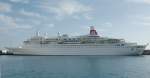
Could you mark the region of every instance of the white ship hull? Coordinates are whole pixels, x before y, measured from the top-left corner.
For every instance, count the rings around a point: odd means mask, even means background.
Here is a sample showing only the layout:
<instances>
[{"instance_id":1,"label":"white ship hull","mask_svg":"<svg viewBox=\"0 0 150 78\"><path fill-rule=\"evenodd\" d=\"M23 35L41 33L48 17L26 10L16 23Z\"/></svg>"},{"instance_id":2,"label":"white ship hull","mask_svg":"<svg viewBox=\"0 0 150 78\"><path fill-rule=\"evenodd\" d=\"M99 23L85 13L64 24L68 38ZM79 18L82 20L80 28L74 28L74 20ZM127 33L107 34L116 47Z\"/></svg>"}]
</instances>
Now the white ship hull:
<instances>
[{"instance_id":1,"label":"white ship hull","mask_svg":"<svg viewBox=\"0 0 150 78\"><path fill-rule=\"evenodd\" d=\"M138 48L131 46L94 46L88 45L90 46L86 45L88 46L83 45L85 46L76 45L78 46L67 45L63 46L61 45L57 46L59 45L55 46L43 47L36 48L38 47L35 48L31 47L33 48L28 47L24 48L8 48L10 53L11 51L13 54L26 55L141 55L143 52L145 48Z\"/></svg>"}]
</instances>

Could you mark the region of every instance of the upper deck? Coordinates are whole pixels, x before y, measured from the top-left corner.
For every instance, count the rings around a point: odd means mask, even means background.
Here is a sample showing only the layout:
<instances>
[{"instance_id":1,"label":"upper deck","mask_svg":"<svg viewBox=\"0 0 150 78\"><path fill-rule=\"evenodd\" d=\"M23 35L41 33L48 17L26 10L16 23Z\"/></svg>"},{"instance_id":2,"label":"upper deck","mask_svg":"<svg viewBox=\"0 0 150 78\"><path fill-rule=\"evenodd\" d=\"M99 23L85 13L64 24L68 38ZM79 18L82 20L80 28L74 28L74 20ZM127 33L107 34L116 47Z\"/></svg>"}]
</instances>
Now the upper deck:
<instances>
[{"instance_id":1,"label":"upper deck","mask_svg":"<svg viewBox=\"0 0 150 78\"><path fill-rule=\"evenodd\" d=\"M37 35L23 42L26 44L34 44L32 43L37 44L108 44L125 43L125 41L126 40L122 39L108 38L99 36L97 32L93 26L91 26L89 34L87 35L72 37L70 37L66 34L56 36L58 37L49 38Z\"/></svg>"}]
</instances>

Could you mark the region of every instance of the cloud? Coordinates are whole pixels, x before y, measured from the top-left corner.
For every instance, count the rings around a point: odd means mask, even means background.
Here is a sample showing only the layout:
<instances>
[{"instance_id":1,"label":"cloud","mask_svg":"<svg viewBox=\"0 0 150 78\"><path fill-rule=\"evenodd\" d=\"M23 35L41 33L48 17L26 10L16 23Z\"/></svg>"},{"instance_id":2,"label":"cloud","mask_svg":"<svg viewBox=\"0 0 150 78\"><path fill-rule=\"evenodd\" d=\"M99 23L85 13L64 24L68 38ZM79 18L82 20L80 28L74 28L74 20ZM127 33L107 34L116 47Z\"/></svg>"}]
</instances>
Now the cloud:
<instances>
[{"instance_id":1,"label":"cloud","mask_svg":"<svg viewBox=\"0 0 150 78\"><path fill-rule=\"evenodd\" d=\"M106 27L112 27L113 26L111 22L106 22L102 24L101 25L101 26Z\"/></svg>"},{"instance_id":2,"label":"cloud","mask_svg":"<svg viewBox=\"0 0 150 78\"><path fill-rule=\"evenodd\" d=\"M18 3L22 3L26 4L30 2L30 0L10 0L11 2Z\"/></svg>"},{"instance_id":3,"label":"cloud","mask_svg":"<svg viewBox=\"0 0 150 78\"><path fill-rule=\"evenodd\" d=\"M8 26L16 26L16 22L15 21L12 17L4 15L0 15L0 21L1 25Z\"/></svg>"},{"instance_id":4,"label":"cloud","mask_svg":"<svg viewBox=\"0 0 150 78\"><path fill-rule=\"evenodd\" d=\"M132 17L132 21L133 19L132 24L135 24L136 26L139 25L143 27L143 26L150 27L150 16L148 15L134 15L136 16Z\"/></svg>"},{"instance_id":5,"label":"cloud","mask_svg":"<svg viewBox=\"0 0 150 78\"><path fill-rule=\"evenodd\" d=\"M53 6L49 6L51 5L47 3L45 3L42 5L41 6L41 7L47 10L51 13L54 13L55 14L57 18L62 18L66 16L71 16L71 17L79 15L85 15L86 14L93 10L91 7L80 3L80 2L73 0L64 0L62 1L61 1L55 4L57 5ZM91 17L87 15L85 17L85 18L90 19L91 19Z\"/></svg>"},{"instance_id":6,"label":"cloud","mask_svg":"<svg viewBox=\"0 0 150 78\"><path fill-rule=\"evenodd\" d=\"M126 0L127 2L140 3L150 4L150 0Z\"/></svg>"},{"instance_id":7,"label":"cloud","mask_svg":"<svg viewBox=\"0 0 150 78\"><path fill-rule=\"evenodd\" d=\"M51 24L53 23L46 25L51 28L55 27L55 24Z\"/></svg>"},{"instance_id":8,"label":"cloud","mask_svg":"<svg viewBox=\"0 0 150 78\"><path fill-rule=\"evenodd\" d=\"M20 25L19 27L18 25L14 28L21 29L32 29L33 27L27 24L23 24L25 25Z\"/></svg>"},{"instance_id":9,"label":"cloud","mask_svg":"<svg viewBox=\"0 0 150 78\"><path fill-rule=\"evenodd\" d=\"M30 29L33 27L31 25L17 22L16 19L10 16L2 15L1 13L0 18L0 22L1 26L0 29L4 31L6 31L16 29Z\"/></svg>"},{"instance_id":10,"label":"cloud","mask_svg":"<svg viewBox=\"0 0 150 78\"><path fill-rule=\"evenodd\" d=\"M150 23L148 22L139 22L138 24L144 25L145 26L149 26L150 28Z\"/></svg>"},{"instance_id":11,"label":"cloud","mask_svg":"<svg viewBox=\"0 0 150 78\"><path fill-rule=\"evenodd\" d=\"M7 3L0 2L0 12L10 12L11 10L11 5Z\"/></svg>"},{"instance_id":12,"label":"cloud","mask_svg":"<svg viewBox=\"0 0 150 78\"><path fill-rule=\"evenodd\" d=\"M150 16L142 16L138 18L141 19L141 20L150 22Z\"/></svg>"},{"instance_id":13,"label":"cloud","mask_svg":"<svg viewBox=\"0 0 150 78\"><path fill-rule=\"evenodd\" d=\"M150 3L150 0L143 0L144 3Z\"/></svg>"},{"instance_id":14,"label":"cloud","mask_svg":"<svg viewBox=\"0 0 150 78\"><path fill-rule=\"evenodd\" d=\"M94 18L89 15L86 14L84 15L85 19L90 20L92 20Z\"/></svg>"},{"instance_id":15,"label":"cloud","mask_svg":"<svg viewBox=\"0 0 150 78\"><path fill-rule=\"evenodd\" d=\"M20 14L31 17L44 18L38 13L26 11L23 9L20 11Z\"/></svg>"},{"instance_id":16,"label":"cloud","mask_svg":"<svg viewBox=\"0 0 150 78\"><path fill-rule=\"evenodd\" d=\"M33 30L39 27L40 29L44 28L45 25L45 28L51 28L55 27L55 24L51 23L45 23L47 22L44 23L43 21L44 25L43 23L41 28L41 25L42 21L35 19L36 20L33 19L29 20L31 19L26 19L15 17L9 16L2 14L0 14L0 24L1 24L0 28L0 32L4 32L12 30L21 30L19 31L29 30L33 29Z\"/></svg>"},{"instance_id":17,"label":"cloud","mask_svg":"<svg viewBox=\"0 0 150 78\"><path fill-rule=\"evenodd\" d=\"M15 18L15 21L19 23L21 23L28 24L26 23L31 24L35 26L36 26L40 25L42 21L41 21L38 19L32 19L26 18L28 19L20 18Z\"/></svg>"},{"instance_id":18,"label":"cloud","mask_svg":"<svg viewBox=\"0 0 150 78\"><path fill-rule=\"evenodd\" d=\"M89 6L86 6L76 1L63 1L59 3L58 7L55 8L56 11L58 14L62 14L63 13L63 14L72 15L76 13L83 13L83 12L87 12L91 10L91 8ZM59 11L56 10L59 10ZM60 12L59 12L60 11Z\"/></svg>"},{"instance_id":19,"label":"cloud","mask_svg":"<svg viewBox=\"0 0 150 78\"><path fill-rule=\"evenodd\" d=\"M139 25L143 27L150 27L150 22L145 21L141 21L137 20L135 21L131 24L137 25L135 26Z\"/></svg>"},{"instance_id":20,"label":"cloud","mask_svg":"<svg viewBox=\"0 0 150 78\"><path fill-rule=\"evenodd\" d=\"M80 36L82 34L78 32L72 32L74 33L69 33L70 36Z\"/></svg>"}]
</instances>

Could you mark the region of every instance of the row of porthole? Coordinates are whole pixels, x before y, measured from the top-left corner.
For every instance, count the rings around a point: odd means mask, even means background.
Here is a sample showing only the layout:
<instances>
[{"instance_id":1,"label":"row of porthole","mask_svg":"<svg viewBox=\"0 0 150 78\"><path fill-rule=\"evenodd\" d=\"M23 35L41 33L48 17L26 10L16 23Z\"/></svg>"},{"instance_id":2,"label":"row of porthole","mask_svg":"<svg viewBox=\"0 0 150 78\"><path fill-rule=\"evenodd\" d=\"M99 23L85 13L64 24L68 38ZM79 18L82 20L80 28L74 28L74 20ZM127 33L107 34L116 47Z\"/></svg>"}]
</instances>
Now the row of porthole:
<instances>
[{"instance_id":1,"label":"row of porthole","mask_svg":"<svg viewBox=\"0 0 150 78\"><path fill-rule=\"evenodd\" d=\"M111 47L113 46L109 47L105 47L93 46L40 46L43 47L47 47L58 48L56 47L65 48L128 48L127 46L121 47L119 46L115 46Z\"/></svg>"}]
</instances>

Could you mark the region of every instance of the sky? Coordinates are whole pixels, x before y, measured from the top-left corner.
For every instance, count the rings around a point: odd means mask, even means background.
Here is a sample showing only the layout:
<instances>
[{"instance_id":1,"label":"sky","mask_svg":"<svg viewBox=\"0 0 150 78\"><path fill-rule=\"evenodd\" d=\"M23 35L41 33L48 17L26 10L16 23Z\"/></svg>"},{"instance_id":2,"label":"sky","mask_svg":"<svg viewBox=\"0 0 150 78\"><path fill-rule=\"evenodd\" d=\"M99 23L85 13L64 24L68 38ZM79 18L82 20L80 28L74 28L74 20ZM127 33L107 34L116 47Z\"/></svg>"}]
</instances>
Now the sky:
<instances>
[{"instance_id":1,"label":"sky","mask_svg":"<svg viewBox=\"0 0 150 78\"><path fill-rule=\"evenodd\" d=\"M99 35L105 37L122 38L126 40L128 42L136 42L139 44L145 44L150 43L150 0L0 0L0 47L15 46L20 45L22 41L23 41L29 38L35 34L35 32L39 31L40 35L44 35L47 32L49 37L54 36L56 36L59 31L62 34L68 34L74 36L88 34L89 32L89 26L94 26L97 30ZM150 49L150 46L147 47Z\"/></svg>"}]
</instances>

